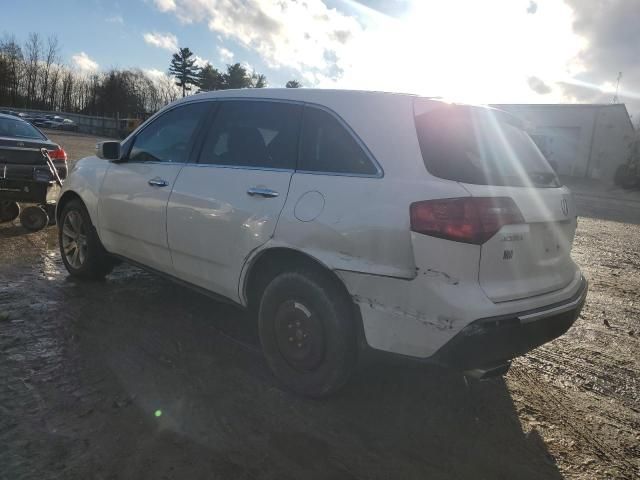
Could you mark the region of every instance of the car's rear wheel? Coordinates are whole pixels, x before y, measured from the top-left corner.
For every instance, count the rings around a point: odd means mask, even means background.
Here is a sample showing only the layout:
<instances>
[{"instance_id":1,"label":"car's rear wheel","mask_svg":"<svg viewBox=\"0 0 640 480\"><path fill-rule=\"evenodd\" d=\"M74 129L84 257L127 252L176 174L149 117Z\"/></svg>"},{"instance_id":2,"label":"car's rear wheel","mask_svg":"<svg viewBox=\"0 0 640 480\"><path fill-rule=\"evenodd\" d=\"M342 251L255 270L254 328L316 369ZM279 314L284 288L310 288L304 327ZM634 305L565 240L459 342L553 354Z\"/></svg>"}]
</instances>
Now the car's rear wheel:
<instances>
[{"instance_id":1,"label":"car's rear wheel","mask_svg":"<svg viewBox=\"0 0 640 480\"><path fill-rule=\"evenodd\" d=\"M356 364L356 331L354 323L352 305L348 297L334 280L322 272L311 270L283 272L270 281L263 294L259 309L259 331L264 354L271 369L285 387L301 395L318 398L335 392L346 383Z\"/></svg>"},{"instance_id":2,"label":"car's rear wheel","mask_svg":"<svg viewBox=\"0 0 640 480\"><path fill-rule=\"evenodd\" d=\"M91 222L90 217L83 203L78 200L73 200L65 205L60 216L59 231L59 243L62 260L69 273L73 276L85 279L100 279L112 271L114 263L102 245Z\"/></svg>"}]
</instances>

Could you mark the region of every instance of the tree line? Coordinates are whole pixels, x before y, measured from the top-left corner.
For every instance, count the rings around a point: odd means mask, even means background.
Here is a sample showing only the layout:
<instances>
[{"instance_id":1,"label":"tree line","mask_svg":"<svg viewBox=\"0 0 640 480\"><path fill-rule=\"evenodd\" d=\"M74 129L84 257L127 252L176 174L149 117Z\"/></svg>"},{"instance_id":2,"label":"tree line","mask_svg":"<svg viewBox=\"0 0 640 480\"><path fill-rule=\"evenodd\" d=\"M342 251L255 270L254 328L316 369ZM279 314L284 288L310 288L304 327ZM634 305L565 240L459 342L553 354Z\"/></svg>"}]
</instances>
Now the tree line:
<instances>
[{"instance_id":1,"label":"tree line","mask_svg":"<svg viewBox=\"0 0 640 480\"><path fill-rule=\"evenodd\" d=\"M59 42L56 36L51 36L45 39L37 33L31 33L23 44L19 43L13 35L0 39L0 105L7 107L69 112L100 116L132 116L143 117L157 110L166 104L178 98L179 93L169 76L152 78L140 69L112 69L101 72L83 72L64 64L61 59Z\"/></svg>"},{"instance_id":2,"label":"tree line","mask_svg":"<svg viewBox=\"0 0 640 480\"><path fill-rule=\"evenodd\" d=\"M181 89L183 97L195 87L200 91L207 91L246 88L263 88L267 86L267 80L265 75L247 71L246 67L239 63L228 65L225 72L220 71L207 62L204 66L198 66L193 52L188 48L180 48L178 52L174 53L171 59L168 72L176 79L176 86Z\"/></svg>"},{"instance_id":3,"label":"tree line","mask_svg":"<svg viewBox=\"0 0 640 480\"><path fill-rule=\"evenodd\" d=\"M201 67L196 65L194 54L187 48L182 48L172 56L168 74L152 76L137 68L123 69L113 69L97 72L83 72L66 65L61 58L59 41L55 35L45 38L37 33L30 33L24 43L19 43L13 35L5 35L0 41L0 105L5 107L67 112L98 116L146 117L179 97L190 92L238 88L261 88L267 86L266 75L250 72L240 63L227 65L225 70L219 70L208 63ZM287 83L287 87L300 87L299 83L294 80Z\"/></svg>"}]
</instances>

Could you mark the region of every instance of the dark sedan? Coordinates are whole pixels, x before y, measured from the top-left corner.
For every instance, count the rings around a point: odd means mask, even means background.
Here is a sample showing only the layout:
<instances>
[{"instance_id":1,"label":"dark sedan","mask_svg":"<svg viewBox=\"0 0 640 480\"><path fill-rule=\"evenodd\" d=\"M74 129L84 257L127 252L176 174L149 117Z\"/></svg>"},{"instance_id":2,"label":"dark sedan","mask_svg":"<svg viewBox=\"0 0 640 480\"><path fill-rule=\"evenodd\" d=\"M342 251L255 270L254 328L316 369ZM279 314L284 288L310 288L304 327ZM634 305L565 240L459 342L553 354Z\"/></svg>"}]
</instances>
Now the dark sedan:
<instances>
[{"instance_id":1,"label":"dark sedan","mask_svg":"<svg viewBox=\"0 0 640 480\"><path fill-rule=\"evenodd\" d=\"M41 149L45 148L49 151L49 155L56 165L61 178L66 177L67 169L66 161L68 156L62 147L49 139L45 134L25 120L10 115L0 114L0 179L8 179L13 177L32 176L34 170L46 165L41 154Z\"/></svg>"},{"instance_id":2,"label":"dark sedan","mask_svg":"<svg viewBox=\"0 0 640 480\"><path fill-rule=\"evenodd\" d=\"M55 206L62 180L67 176L67 156L61 146L51 141L40 130L21 118L0 114L0 222L13 221L19 214L21 223L28 230L35 231L45 227L54 217ZM38 204L26 207L21 212L20 203ZM43 148L48 151L50 160L43 156Z\"/></svg>"}]
</instances>

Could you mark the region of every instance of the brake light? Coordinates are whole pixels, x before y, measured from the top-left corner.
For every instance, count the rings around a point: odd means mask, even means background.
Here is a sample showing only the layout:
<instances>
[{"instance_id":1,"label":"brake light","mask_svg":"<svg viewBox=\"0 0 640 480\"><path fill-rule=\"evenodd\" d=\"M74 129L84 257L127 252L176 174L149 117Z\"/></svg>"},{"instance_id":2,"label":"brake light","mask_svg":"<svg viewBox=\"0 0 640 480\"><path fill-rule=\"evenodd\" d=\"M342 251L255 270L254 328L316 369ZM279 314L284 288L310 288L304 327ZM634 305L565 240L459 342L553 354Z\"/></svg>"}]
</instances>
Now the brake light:
<instances>
[{"instance_id":1,"label":"brake light","mask_svg":"<svg viewBox=\"0 0 640 480\"><path fill-rule=\"evenodd\" d=\"M67 159L67 155L65 151L60 147L56 148L58 149L48 151L49 155L49 157L53 160L66 161Z\"/></svg>"},{"instance_id":2,"label":"brake light","mask_svg":"<svg viewBox=\"0 0 640 480\"><path fill-rule=\"evenodd\" d=\"M411 228L413 232L460 242L475 244L483 244L499 231L504 225L525 223L522 215L514 201L507 197L468 197L462 198L422 201L411 203L410 214Z\"/></svg>"}]
</instances>

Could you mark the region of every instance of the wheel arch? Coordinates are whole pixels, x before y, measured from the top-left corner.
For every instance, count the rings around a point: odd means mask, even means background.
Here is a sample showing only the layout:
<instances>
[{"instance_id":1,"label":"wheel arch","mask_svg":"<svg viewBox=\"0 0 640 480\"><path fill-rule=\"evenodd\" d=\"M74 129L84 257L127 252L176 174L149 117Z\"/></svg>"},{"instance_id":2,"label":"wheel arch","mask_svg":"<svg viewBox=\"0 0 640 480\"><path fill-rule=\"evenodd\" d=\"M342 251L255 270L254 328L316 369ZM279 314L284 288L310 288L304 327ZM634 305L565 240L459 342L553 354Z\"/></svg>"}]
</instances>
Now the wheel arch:
<instances>
[{"instance_id":1,"label":"wheel arch","mask_svg":"<svg viewBox=\"0 0 640 480\"><path fill-rule=\"evenodd\" d=\"M336 272L320 260L305 252L286 246L273 246L262 250L249 260L244 269L246 273L241 277L240 290L240 298L244 305L251 311L256 312L261 297L268 283L280 273L302 268L307 268L320 272L336 284L339 288L349 299L353 307L353 318L356 323L356 328L359 345L366 343L360 308L353 300L344 282Z\"/></svg>"},{"instance_id":2,"label":"wheel arch","mask_svg":"<svg viewBox=\"0 0 640 480\"><path fill-rule=\"evenodd\" d=\"M62 212L65 206L71 201L75 199L78 199L86 205L80 195L74 191L70 190L66 190L63 194L59 199L57 203L55 215L56 219L56 223L59 223Z\"/></svg>"},{"instance_id":3,"label":"wheel arch","mask_svg":"<svg viewBox=\"0 0 640 480\"><path fill-rule=\"evenodd\" d=\"M337 273L323 262L305 252L286 246L273 246L262 250L248 261L240 286L240 299L250 311L256 311L265 288L276 275L283 272L303 268L307 268L320 272L336 284L340 289L351 301L354 313L353 317L357 324L358 337L364 340L364 333L360 311L356 303L351 300L351 296L345 284Z\"/></svg>"}]
</instances>

